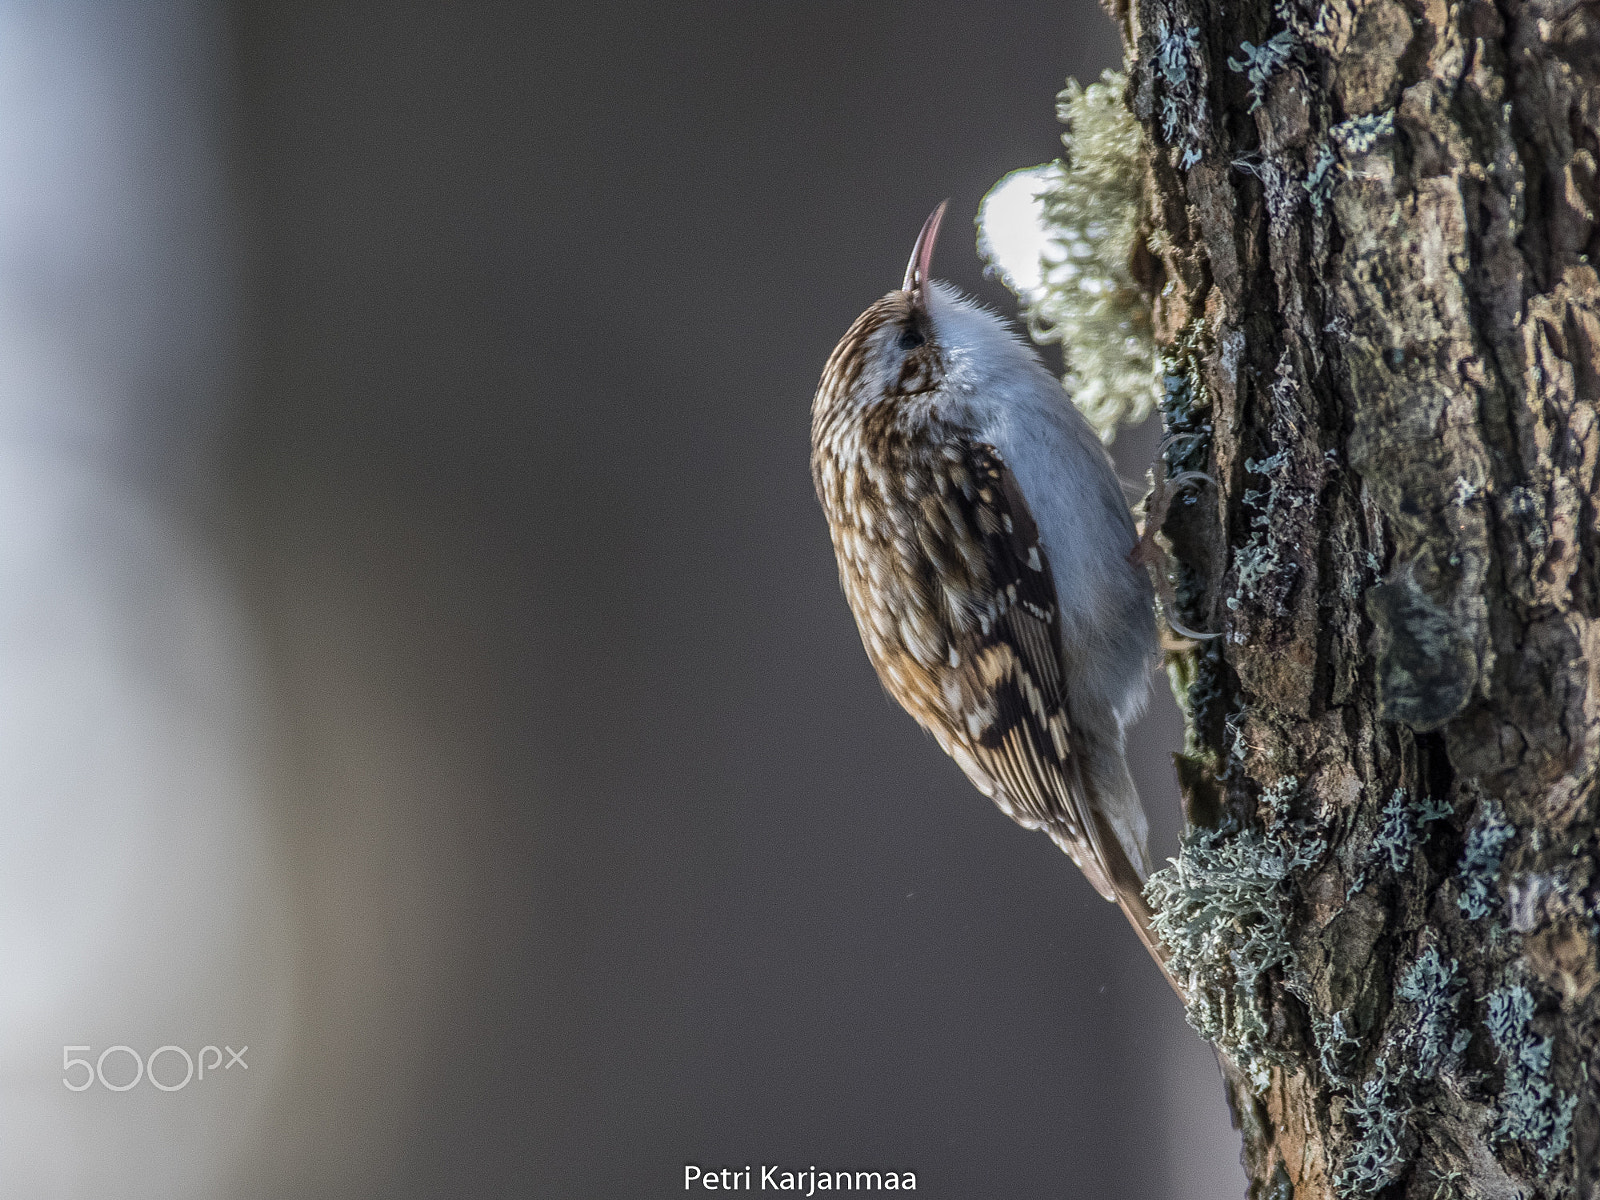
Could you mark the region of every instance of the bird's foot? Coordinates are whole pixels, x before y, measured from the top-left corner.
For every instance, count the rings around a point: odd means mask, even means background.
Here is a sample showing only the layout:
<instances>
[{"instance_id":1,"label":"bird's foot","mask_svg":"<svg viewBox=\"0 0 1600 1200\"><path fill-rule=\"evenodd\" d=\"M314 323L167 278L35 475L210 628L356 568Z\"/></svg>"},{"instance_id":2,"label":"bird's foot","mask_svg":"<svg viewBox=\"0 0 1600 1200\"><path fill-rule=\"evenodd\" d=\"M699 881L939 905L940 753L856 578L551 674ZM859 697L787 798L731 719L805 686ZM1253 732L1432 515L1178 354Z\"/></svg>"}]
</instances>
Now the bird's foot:
<instances>
[{"instance_id":1,"label":"bird's foot","mask_svg":"<svg viewBox=\"0 0 1600 1200\"><path fill-rule=\"evenodd\" d=\"M1187 639L1206 640L1219 634L1198 632L1187 627L1177 617L1177 602L1172 578L1173 562L1170 554L1156 539L1168 517L1173 500L1183 492L1203 482L1216 485L1212 477L1201 471L1183 471L1169 477L1167 470L1167 452L1180 437L1174 434L1163 441L1151 472L1152 488L1145 505L1146 514L1138 541L1129 555L1129 561L1150 570L1167 623L1174 632Z\"/></svg>"}]
</instances>

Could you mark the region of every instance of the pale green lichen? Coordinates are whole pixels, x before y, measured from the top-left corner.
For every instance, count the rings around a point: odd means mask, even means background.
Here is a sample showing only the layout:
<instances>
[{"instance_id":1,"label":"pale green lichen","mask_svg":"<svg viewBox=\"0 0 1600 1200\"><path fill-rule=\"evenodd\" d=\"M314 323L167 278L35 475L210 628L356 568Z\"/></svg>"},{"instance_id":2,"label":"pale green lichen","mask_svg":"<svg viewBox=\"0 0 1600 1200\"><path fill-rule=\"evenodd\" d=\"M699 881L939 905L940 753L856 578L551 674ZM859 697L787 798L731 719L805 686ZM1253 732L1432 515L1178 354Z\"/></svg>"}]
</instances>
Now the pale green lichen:
<instances>
[{"instance_id":1,"label":"pale green lichen","mask_svg":"<svg viewBox=\"0 0 1600 1200\"><path fill-rule=\"evenodd\" d=\"M1391 870L1399 875L1409 867L1415 845L1416 833L1405 790L1397 788L1382 813L1383 819L1373 843L1373 853L1386 856Z\"/></svg>"},{"instance_id":2,"label":"pale green lichen","mask_svg":"<svg viewBox=\"0 0 1600 1200\"><path fill-rule=\"evenodd\" d=\"M1178 857L1150 877L1145 893L1156 913L1152 928L1170 953L1168 968L1189 996L1185 1012L1192 1028L1227 1052L1259 1091L1267 1086L1271 1067L1286 1057L1269 1043L1267 977L1274 969L1294 974L1297 962L1288 938L1290 898L1287 883L1293 862L1282 846L1252 830L1237 830L1229 823L1218 829L1195 829L1185 838Z\"/></svg>"},{"instance_id":3,"label":"pale green lichen","mask_svg":"<svg viewBox=\"0 0 1600 1200\"><path fill-rule=\"evenodd\" d=\"M1477 920L1489 914L1497 904L1496 891L1499 872L1507 844L1515 837L1516 830L1507 820L1498 803L1491 799L1483 802L1478 819L1468 833L1463 855L1458 867L1459 886L1458 907L1470 919Z\"/></svg>"},{"instance_id":4,"label":"pale green lichen","mask_svg":"<svg viewBox=\"0 0 1600 1200\"><path fill-rule=\"evenodd\" d=\"M1150 298L1133 276L1133 261L1143 234L1143 182L1146 156L1141 127L1123 101L1126 79L1107 71L1101 81L1085 87L1070 79L1057 99L1057 116L1066 126L1064 159L1011 174L992 189L980 209L979 253L1018 295L1031 337L1041 344L1061 343L1065 368L1063 384L1104 441L1111 442L1119 424L1140 422L1152 412L1162 388L1162 365L1154 343Z\"/></svg>"},{"instance_id":5,"label":"pale green lichen","mask_svg":"<svg viewBox=\"0 0 1600 1200\"><path fill-rule=\"evenodd\" d=\"M1454 816L1454 809L1448 800L1441 798L1425 797L1416 807L1417 819L1423 824L1441 820L1446 820Z\"/></svg>"},{"instance_id":6,"label":"pale green lichen","mask_svg":"<svg viewBox=\"0 0 1600 1200\"><path fill-rule=\"evenodd\" d=\"M1281 616L1300 569L1292 556L1303 526L1302 510L1315 503L1316 491L1308 483L1309 470L1297 473L1290 447L1295 444L1294 423L1287 415L1296 411L1299 404L1299 377L1288 350L1281 355L1270 394L1274 414L1270 435L1280 448L1261 458L1245 458L1245 472L1265 477L1265 487L1245 489L1241 499L1250 519L1250 533L1245 543L1234 551L1233 569L1236 581L1235 592L1224 600L1229 609L1237 611L1249 600L1261 611Z\"/></svg>"},{"instance_id":7,"label":"pale green lichen","mask_svg":"<svg viewBox=\"0 0 1600 1200\"><path fill-rule=\"evenodd\" d=\"M1278 158L1252 151L1232 161L1231 166L1256 178L1261 184L1269 218L1269 232L1276 237L1282 237L1291 226L1299 201L1304 198L1302 182Z\"/></svg>"},{"instance_id":8,"label":"pale green lichen","mask_svg":"<svg viewBox=\"0 0 1600 1200\"><path fill-rule=\"evenodd\" d=\"M1567 1148L1577 1096L1557 1090L1548 1079L1551 1064L1552 1040L1532 1030L1535 1003L1532 994L1519 983L1497 989L1487 997L1486 1025L1505 1065L1500 1101L1501 1115L1494 1132L1500 1137L1529 1142L1545 1167L1551 1165Z\"/></svg>"},{"instance_id":9,"label":"pale green lichen","mask_svg":"<svg viewBox=\"0 0 1600 1200\"><path fill-rule=\"evenodd\" d=\"M1211 404L1199 364L1201 351L1195 331L1190 329L1181 334L1175 345L1162 351L1159 358L1160 376L1159 406L1168 443L1166 455L1169 474L1204 468L1210 447L1212 426L1209 420Z\"/></svg>"},{"instance_id":10,"label":"pale green lichen","mask_svg":"<svg viewBox=\"0 0 1600 1200\"><path fill-rule=\"evenodd\" d=\"M1043 256L1041 285L1024 310L1031 336L1040 343L1061 342L1067 370L1062 382L1105 442L1111 441L1119 424L1141 421L1153 410L1160 390L1160 365L1154 344L1150 301L1133 277L1131 263L1141 228L1142 132L1122 99L1126 78L1107 71L1100 82L1083 87L1071 79L1058 97L1058 117L1066 126L1064 164L1040 194L1048 239Z\"/></svg>"},{"instance_id":11,"label":"pale green lichen","mask_svg":"<svg viewBox=\"0 0 1600 1200\"><path fill-rule=\"evenodd\" d=\"M1370 150L1381 137L1393 131L1395 110L1391 109L1379 114L1370 114L1346 120L1333 129L1332 136L1343 148L1353 153L1364 153Z\"/></svg>"},{"instance_id":12,"label":"pale green lichen","mask_svg":"<svg viewBox=\"0 0 1600 1200\"><path fill-rule=\"evenodd\" d=\"M1264 101L1266 84L1271 77L1291 61L1295 45L1294 35L1288 29L1275 34L1259 47L1248 41L1241 42L1241 59L1229 57L1227 64L1231 71L1246 74L1252 98L1250 113L1261 107Z\"/></svg>"}]
</instances>

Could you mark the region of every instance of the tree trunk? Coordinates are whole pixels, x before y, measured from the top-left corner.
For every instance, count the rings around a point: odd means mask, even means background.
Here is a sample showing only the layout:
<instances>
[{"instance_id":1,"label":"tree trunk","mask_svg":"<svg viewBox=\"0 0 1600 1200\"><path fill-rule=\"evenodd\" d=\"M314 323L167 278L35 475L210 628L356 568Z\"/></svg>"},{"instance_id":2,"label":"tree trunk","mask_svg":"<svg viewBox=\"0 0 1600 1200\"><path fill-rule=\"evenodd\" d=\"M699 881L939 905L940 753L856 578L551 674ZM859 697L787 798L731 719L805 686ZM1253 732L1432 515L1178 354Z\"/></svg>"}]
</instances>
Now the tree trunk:
<instances>
[{"instance_id":1,"label":"tree trunk","mask_svg":"<svg viewBox=\"0 0 1600 1200\"><path fill-rule=\"evenodd\" d=\"M1217 483L1169 520L1185 622L1222 633L1172 667L1190 718L1190 744L1178 764L1195 833L1153 887L1176 966L1191 982L1190 1020L1221 1046L1253 1198L1383 1197L1600 1197L1600 1022L1596 784L1600 768L1600 574L1596 570L1600 299L1596 161L1600 153L1600 7L1588 2L1288 0L1138 0L1118 14L1130 53L1129 101L1152 149L1149 183L1155 332L1164 349L1172 466L1206 469Z\"/></svg>"}]
</instances>

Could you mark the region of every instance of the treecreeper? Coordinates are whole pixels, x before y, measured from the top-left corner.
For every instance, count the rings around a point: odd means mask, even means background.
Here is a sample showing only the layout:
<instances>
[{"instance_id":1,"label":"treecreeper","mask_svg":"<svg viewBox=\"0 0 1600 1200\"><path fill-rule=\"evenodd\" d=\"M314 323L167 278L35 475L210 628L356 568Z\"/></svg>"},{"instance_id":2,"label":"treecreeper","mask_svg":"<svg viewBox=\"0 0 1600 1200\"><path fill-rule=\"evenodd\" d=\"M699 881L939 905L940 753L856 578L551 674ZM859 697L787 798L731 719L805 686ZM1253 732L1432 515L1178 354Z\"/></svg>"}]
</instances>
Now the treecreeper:
<instances>
[{"instance_id":1,"label":"treecreeper","mask_svg":"<svg viewBox=\"0 0 1600 1200\"><path fill-rule=\"evenodd\" d=\"M1142 540L1104 445L1032 348L995 315L929 274L945 204L926 220L900 287L871 304L853 323L826 364L812 407L812 471L848 601L870 660L887 691L1005 814L1027 829L1044 831L1071 857L1100 895L1120 906L1159 965L1165 960L1142 889L1149 870L1148 821L1125 759L1127 729L1144 708L1158 643L1151 579L1144 565L1159 516L1154 505Z\"/></svg>"}]
</instances>

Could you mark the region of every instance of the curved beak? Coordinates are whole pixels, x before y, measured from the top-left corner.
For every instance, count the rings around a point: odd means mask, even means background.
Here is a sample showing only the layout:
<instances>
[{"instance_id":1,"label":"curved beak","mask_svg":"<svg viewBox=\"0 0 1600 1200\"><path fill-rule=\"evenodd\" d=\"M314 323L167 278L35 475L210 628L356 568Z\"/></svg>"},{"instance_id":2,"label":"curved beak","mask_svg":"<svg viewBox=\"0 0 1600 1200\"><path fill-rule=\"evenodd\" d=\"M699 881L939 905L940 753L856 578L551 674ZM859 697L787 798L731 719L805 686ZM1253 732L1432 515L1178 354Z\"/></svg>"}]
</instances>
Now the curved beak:
<instances>
[{"instance_id":1,"label":"curved beak","mask_svg":"<svg viewBox=\"0 0 1600 1200\"><path fill-rule=\"evenodd\" d=\"M931 280L930 268L932 256L938 232L949 202L948 200L940 203L926 220L914 246L905 274L902 290L912 293L913 303L920 305L922 288Z\"/></svg>"}]
</instances>

